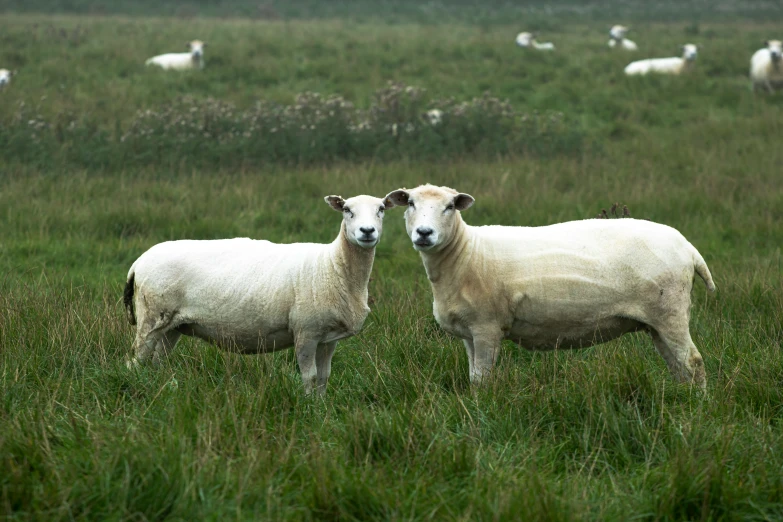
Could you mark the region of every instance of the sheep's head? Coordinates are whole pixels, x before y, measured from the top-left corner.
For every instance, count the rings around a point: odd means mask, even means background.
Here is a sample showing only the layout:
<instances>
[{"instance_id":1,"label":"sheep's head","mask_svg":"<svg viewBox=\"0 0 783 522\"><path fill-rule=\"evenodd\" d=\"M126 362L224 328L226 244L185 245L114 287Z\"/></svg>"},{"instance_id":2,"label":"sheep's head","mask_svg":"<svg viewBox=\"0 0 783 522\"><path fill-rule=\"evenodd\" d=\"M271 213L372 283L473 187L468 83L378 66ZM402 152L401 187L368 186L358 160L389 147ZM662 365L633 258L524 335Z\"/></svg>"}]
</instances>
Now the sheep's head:
<instances>
[{"instance_id":1,"label":"sheep's head","mask_svg":"<svg viewBox=\"0 0 783 522\"><path fill-rule=\"evenodd\" d=\"M422 114L422 118L431 125L437 125L441 122L443 113L440 109L432 109L427 111Z\"/></svg>"},{"instance_id":2,"label":"sheep's head","mask_svg":"<svg viewBox=\"0 0 783 522\"><path fill-rule=\"evenodd\" d=\"M610 30L610 37L616 40L623 40L628 30L628 28L624 26L620 25L614 25Z\"/></svg>"},{"instance_id":3,"label":"sheep's head","mask_svg":"<svg viewBox=\"0 0 783 522\"><path fill-rule=\"evenodd\" d=\"M687 44L682 47L683 57L685 60L692 61L696 59L698 51L698 46L694 44Z\"/></svg>"},{"instance_id":4,"label":"sheep's head","mask_svg":"<svg viewBox=\"0 0 783 522\"><path fill-rule=\"evenodd\" d=\"M395 204L382 199L364 195L357 196L344 200L341 196L332 195L324 198L327 203L335 210L343 213L343 221L346 238L351 243L360 247L369 249L375 247L379 241L382 231L384 211Z\"/></svg>"},{"instance_id":5,"label":"sheep's head","mask_svg":"<svg viewBox=\"0 0 783 522\"><path fill-rule=\"evenodd\" d=\"M517 45L521 47L529 47L535 38L535 34L528 32L522 32L517 35L516 40Z\"/></svg>"},{"instance_id":6,"label":"sheep's head","mask_svg":"<svg viewBox=\"0 0 783 522\"><path fill-rule=\"evenodd\" d=\"M0 69L0 87L3 87L10 83L11 79L17 72L6 69Z\"/></svg>"},{"instance_id":7,"label":"sheep's head","mask_svg":"<svg viewBox=\"0 0 783 522\"><path fill-rule=\"evenodd\" d=\"M199 40L194 40L187 43L187 47L190 52L194 58L201 58L204 52L204 48L208 45L204 42Z\"/></svg>"},{"instance_id":8,"label":"sheep's head","mask_svg":"<svg viewBox=\"0 0 783 522\"><path fill-rule=\"evenodd\" d=\"M769 50L771 59L775 62L779 62L783 54L783 43L778 40L769 40L765 42L765 47Z\"/></svg>"},{"instance_id":9,"label":"sheep's head","mask_svg":"<svg viewBox=\"0 0 783 522\"><path fill-rule=\"evenodd\" d=\"M407 206L405 217L406 230L412 242L415 249L421 252L437 252L452 240L459 220L459 212L468 209L474 202L474 198L468 194L460 193L453 189L446 187L439 187L428 184L410 190L402 189L395 190L386 196L386 200L391 202L396 206Z\"/></svg>"}]
</instances>

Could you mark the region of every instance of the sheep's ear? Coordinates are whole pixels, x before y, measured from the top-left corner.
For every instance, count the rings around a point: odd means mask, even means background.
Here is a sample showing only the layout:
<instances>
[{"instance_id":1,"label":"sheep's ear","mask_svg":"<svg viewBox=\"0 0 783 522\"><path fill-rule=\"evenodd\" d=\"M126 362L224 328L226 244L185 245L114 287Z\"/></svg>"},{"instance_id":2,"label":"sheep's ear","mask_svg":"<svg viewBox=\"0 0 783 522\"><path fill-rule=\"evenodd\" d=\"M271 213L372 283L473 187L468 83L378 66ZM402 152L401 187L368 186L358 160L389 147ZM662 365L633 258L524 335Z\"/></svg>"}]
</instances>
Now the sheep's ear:
<instances>
[{"instance_id":1,"label":"sheep's ear","mask_svg":"<svg viewBox=\"0 0 783 522\"><path fill-rule=\"evenodd\" d=\"M386 208L391 208L395 206L407 206L409 198L409 193L404 189L399 189L389 193L384 199L384 204Z\"/></svg>"},{"instance_id":2,"label":"sheep's ear","mask_svg":"<svg viewBox=\"0 0 783 522\"><path fill-rule=\"evenodd\" d=\"M764 41L763 46L765 47L769 47L769 40L765 40L767 41Z\"/></svg>"},{"instance_id":3,"label":"sheep's ear","mask_svg":"<svg viewBox=\"0 0 783 522\"><path fill-rule=\"evenodd\" d=\"M191 42L187 42L186 45L186 49L190 50L192 46L191 47Z\"/></svg>"},{"instance_id":4,"label":"sheep's ear","mask_svg":"<svg viewBox=\"0 0 783 522\"><path fill-rule=\"evenodd\" d=\"M456 209L461 211L470 208L474 204L475 200L471 195L465 193L461 193L454 197L454 204Z\"/></svg>"},{"instance_id":5,"label":"sheep's ear","mask_svg":"<svg viewBox=\"0 0 783 522\"><path fill-rule=\"evenodd\" d=\"M341 196L331 195L324 198L325 201L335 210L341 212L343 211L345 203L344 199Z\"/></svg>"}]
</instances>

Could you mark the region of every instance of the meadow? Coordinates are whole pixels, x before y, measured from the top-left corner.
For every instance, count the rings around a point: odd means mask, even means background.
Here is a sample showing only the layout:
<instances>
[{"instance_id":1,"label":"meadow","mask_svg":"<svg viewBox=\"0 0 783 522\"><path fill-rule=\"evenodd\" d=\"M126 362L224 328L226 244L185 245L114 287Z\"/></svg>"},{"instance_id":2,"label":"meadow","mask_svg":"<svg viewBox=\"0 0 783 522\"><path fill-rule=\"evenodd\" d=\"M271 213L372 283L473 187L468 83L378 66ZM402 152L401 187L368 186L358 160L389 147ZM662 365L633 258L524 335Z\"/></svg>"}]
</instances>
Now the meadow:
<instances>
[{"instance_id":1,"label":"meadow","mask_svg":"<svg viewBox=\"0 0 783 522\"><path fill-rule=\"evenodd\" d=\"M2 14L0 65L20 71L0 97L0 516L3 520L780 520L783 516L783 242L781 181L783 97L752 94L747 76L749 58L765 39L779 38L780 17L737 15L702 10L695 16L637 17L629 36L641 46L636 56L605 48L613 12L566 16L561 24L541 13L525 19L515 10L440 22L400 15L385 23L386 3L375 16L309 19L282 16L277 20L114 14ZM327 398L304 397L293 351L250 357L225 353L203 342L185 338L161 368L125 369L133 335L120 299L128 267L145 250L160 240L246 236L282 242L333 240L341 218L323 202L324 195L382 194L427 182L450 186L474 196L477 203L462 216L471 224L540 225L592 217L615 202L628 205L631 215L675 226L701 251L718 286L709 296L698 279L694 285L691 333L705 360L708 395L675 383L646 335L639 333L587 350L537 354L506 343L491 381L471 391L463 343L441 331L432 317L430 285L405 233L401 209L388 210L370 287L372 311L361 334L338 343ZM310 92L351 106L344 117L270 143L270 131L243 127L251 117L302 118L298 94ZM687 41L703 45L693 74L677 78L625 78L621 69L634 58L675 55ZM205 70L175 74L143 68L146 57L181 50L194 37L208 41ZM549 55L514 47L517 31L535 29L559 48ZM468 103L435 128L422 124L418 112L436 105L454 109ZM380 114L375 131L359 139L345 129L371 114ZM135 141L128 135L143 126L155 138Z\"/></svg>"}]
</instances>

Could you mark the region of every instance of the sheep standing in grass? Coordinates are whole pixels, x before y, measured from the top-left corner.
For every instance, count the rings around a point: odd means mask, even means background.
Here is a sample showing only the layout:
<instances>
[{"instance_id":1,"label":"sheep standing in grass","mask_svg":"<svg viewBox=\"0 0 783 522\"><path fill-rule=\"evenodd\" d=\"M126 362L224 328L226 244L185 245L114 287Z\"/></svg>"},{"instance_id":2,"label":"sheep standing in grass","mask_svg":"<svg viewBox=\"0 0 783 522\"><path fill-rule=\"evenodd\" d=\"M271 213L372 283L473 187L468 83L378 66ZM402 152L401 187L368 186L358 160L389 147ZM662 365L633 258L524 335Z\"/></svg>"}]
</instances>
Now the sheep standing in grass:
<instances>
[{"instance_id":1,"label":"sheep standing in grass","mask_svg":"<svg viewBox=\"0 0 783 522\"><path fill-rule=\"evenodd\" d=\"M709 270L700 253L675 229L648 221L631 219L592 219L539 227L469 226L459 214L473 205L474 197L449 188L424 185L412 190L399 189L386 196L394 205L406 206L405 219L407 233L421 256L434 296L434 317L444 330L462 339L468 355L471 382L479 383L493 367L504 338L533 351L585 347L612 340L628 332L644 330L650 333L656 348L678 380L707 387L703 361L689 334L690 296L695 273L702 278L711 292L715 287Z\"/></svg>"},{"instance_id":2,"label":"sheep standing in grass","mask_svg":"<svg viewBox=\"0 0 783 522\"><path fill-rule=\"evenodd\" d=\"M532 47L539 50L554 50L555 48L554 44L550 42L541 43L537 42L533 33L527 32L522 32L517 35L516 40L517 45L521 47L526 48Z\"/></svg>"},{"instance_id":3,"label":"sheep standing in grass","mask_svg":"<svg viewBox=\"0 0 783 522\"><path fill-rule=\"evenodd\" d=\"M755 52L751 58L750 77L754 91L763 88L772 93L777 89L783 88L783 67L781 63L781 58L783 55L783 46L779 40L770 40L765 43L765 47Z\"/></svg>"},{"instance_id":4,"label":"sheep standing in grass","mask_svg":"<svg viewBox=\"0 0 783 522\"><path fill-rule=\"evenodd\" d=\"M190 52L184 53L170 53L156 56L151 58L146 61L147 66L153 65L158 66L165 70L173 70L204 69L204 50L207 44L199 40L193 40L186 45Z\"/></svg>"},{"instance_id":5,"label":"sheep standing in grass","mask_svg":"<svg viewBox=\"0 0 783 522\"><path fill-rule=\"evenodd\" d=\"M636 43L625 38L628 28L621 25L615 25L610 30L610 39L607 45L611 48L619 47L628 50L634 51L638 49Z\"/></svg>"},{"instance_id":6,"label":"sheep standing in grass","mask_svg":"<svg viewBox=\"0 0 783 522\"><path fill-rule=\"evenodd\" d=\"M10 84L11 79L16 73L13 71L6 69L0 69L0 89L4 88Z\"/></svg>"},{"instance_id":7,"label":"sheep standing in grass","mask_svg":"<svg viewBox=\"0 0 783 522\"><path fill-rule=\"evenodd\" d=\"M137 326L134 346L135 358L127 364L132 367L150 360L157 362L174 348L181 335L194 336L214 343L224 349L247 353L263 353L294 347L306 392L325 393L336 342L359 333L368 314L368 283L387 205L379 198L359 196L345 200L338 196L327 196L326 202L344 216L336 241L329 244L294 243L280 244L246 238L196 241L187 240L164 242L152 247L134 262L128 273L124 299L130 322Z\"/></svg>"},{"instance_id":8,"label":"sheep standing in grass","mask_svg":"<svg viewBox=\"0 0 783 522\"><path fill-rule=\"evenodd\" d=\"M692 68L696 60L698 47L693 44L687 44L682 47L683 53L683 57L677 57L650 59L635 61L629 64L625 69L625 75L645 75L650 73L661 74L679 75Z\"/></svg>"}]
</instances>

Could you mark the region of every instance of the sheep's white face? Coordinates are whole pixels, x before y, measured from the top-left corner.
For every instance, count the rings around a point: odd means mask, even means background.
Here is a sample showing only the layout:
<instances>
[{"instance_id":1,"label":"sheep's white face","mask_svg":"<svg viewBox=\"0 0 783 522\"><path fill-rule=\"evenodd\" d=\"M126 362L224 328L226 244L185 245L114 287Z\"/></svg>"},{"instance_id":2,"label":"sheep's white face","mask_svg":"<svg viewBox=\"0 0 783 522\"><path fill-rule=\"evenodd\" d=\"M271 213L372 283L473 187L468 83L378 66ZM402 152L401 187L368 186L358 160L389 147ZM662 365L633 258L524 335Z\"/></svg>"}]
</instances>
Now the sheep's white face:
<instances>
[{"instance_id":1,"label":"sheep's white face","mask_svg":"<svg viewBox=\"0 0 783 522\"><path fill-rule=\"evenodd\" d=\"M203 57L204 49L206 47L206 43L199 40L195 40L188 43L187 46L193 57L198 58Z\"/></svg>"},{"instance_id":2,"label":"sheep's white face","mask_svg":"<svg viewBox=\"0 0 783 522\"><path fill-rule=\"evenodd\" d=\"M783 55L783 43L778 40L770 40L766 42L766 46L770 53L770 58L775 62L781 61L780 60Z\"/></svg>"},{"instance_id":3,"label":"sheep's white face","mask_svg":"<svg viewBox=\"0 0 783 522\"><path fill-rule=\"evenodd\" d=\"M614 25L610 30L610 37L617 40L622 40L625 36L628 30L628 28L624 26L620 25Z\"/></svg>"},{"instance_id":4,"label":"sheep's white face","mask_svg":"<svg viewBox=\"0 0 783 522\"><path fill-rule=\"evenodd\" d=\"M343 220L346 236L349 242L360 247L369 249L374 247L378 244L382 231L384 211L394 205L382 199L364 195L353 197L346 200L339 196L325 196L325 201L334 209L343 213Z\"/></svg>"},{"instance_id":5,"label":"sheep's white face","mask_svg":"<svg viewBox=\"0 0 783 522\"><path fill-rule=\"evenodd\" d=\"M408 206L405 215L406 230L416 250L422 252L436 252L449 243L453 237L457 221L458 212L469 208L474 202L474 198L468 194L460 193L448 187L438 187L427 184L411 190L401 189L394 191L387 195L386 200L397 206Z\"/></svg>"},{"instance_id":6,"label":"sheep's white face","mask_svg":"<svg viewBox=\"0 0 783 522\"><path fill-rule=\"evenodd\" d=\"M13 76L14 72L7 69L0 69L0 87L4 87L9 84L12 76Z\"/></svg>"},{"instance_id":7,"label":"sheep's white face","mask_svg":"<svg viewBox=\"0 0 783 522\"><path fill-rule=\"evenodd\" d=\"M427 122L431 125L436 125L440 123L442 119L442 111L438 109L432 109L425 112L424 116Z\"/></svg>"},{"instance_id":8,"label":"sheep's white face","mask_svg":"<svg viewBox=\"0 0 783 522\"><path fill-rule=\"evenodd\" d=\"M686 60L692 61L696 59L698 47L693 44L687 44L683 46L683 58Z\"/></svg>"}]
</instances>

